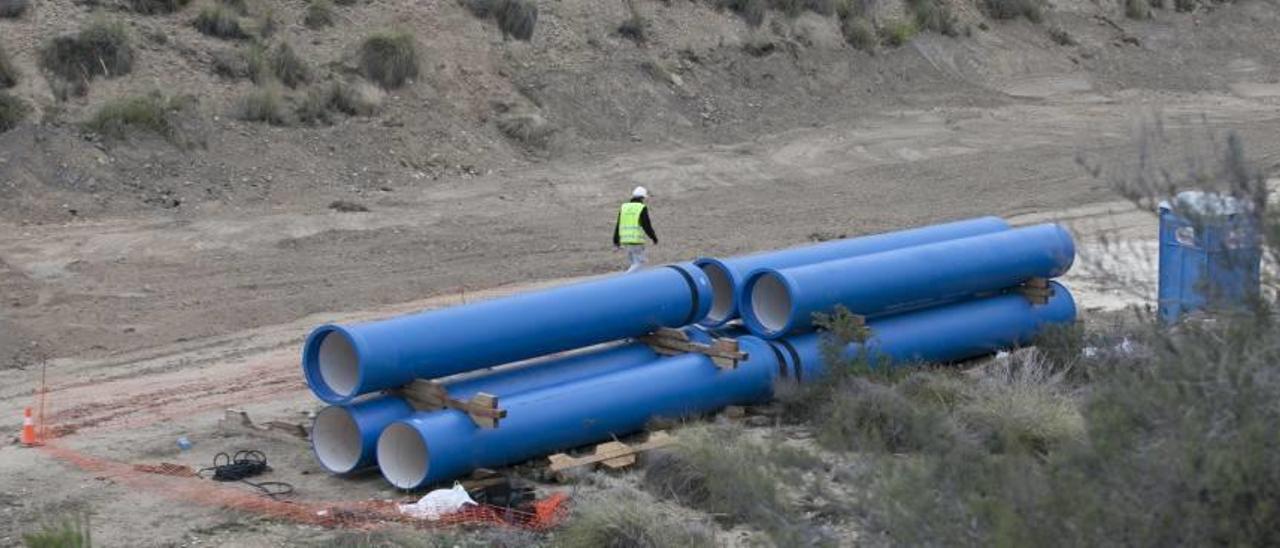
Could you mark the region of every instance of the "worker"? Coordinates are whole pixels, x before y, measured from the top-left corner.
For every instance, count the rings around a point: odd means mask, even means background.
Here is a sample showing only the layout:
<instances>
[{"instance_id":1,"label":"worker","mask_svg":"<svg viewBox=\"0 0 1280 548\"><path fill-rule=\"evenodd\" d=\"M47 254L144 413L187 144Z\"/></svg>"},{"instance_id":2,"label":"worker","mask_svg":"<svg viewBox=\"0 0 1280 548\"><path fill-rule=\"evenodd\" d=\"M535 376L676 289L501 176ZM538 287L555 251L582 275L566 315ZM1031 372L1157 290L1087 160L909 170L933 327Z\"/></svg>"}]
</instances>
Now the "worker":
<instances>
[{"instance_id":1,"label":"worker","mask_svg":"<svg viewBox=\"0 0 1280 548\"><path fill-rule=\"evenodd\" d=\"M641 185L633 189L631 201L621 204L613 233L613 243L615 248L621 247L626 249L630 265L625 273L630 273L642 268L646 260L645 235L656 245L658 241L652 226L645 201L648 195L647 189Z\"/></svg>"}]
</instances>

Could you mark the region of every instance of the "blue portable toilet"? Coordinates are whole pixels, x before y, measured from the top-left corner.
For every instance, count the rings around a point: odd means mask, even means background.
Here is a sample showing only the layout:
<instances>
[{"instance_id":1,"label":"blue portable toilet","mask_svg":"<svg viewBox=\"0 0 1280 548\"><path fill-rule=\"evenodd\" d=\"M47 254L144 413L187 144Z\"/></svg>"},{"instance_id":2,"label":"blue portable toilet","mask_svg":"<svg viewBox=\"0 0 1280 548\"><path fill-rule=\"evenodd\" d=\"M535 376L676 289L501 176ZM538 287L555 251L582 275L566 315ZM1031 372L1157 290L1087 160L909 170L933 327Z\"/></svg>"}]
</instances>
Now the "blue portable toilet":
<instances>
[{"instance_id":1,"label":"blue portable toilet","mask_svg":"<svg viewBox=\"0 0 1280 548\"><path fill-rule=\"evenodd\" d=\"M1259 295L1261 248L1257 225L1251 213L1249 204L1236 198L1211 192L1189 191L1177 194L1173 202L1161 202L1159 209L1160 228L1158 308L1161 319L1167 324L1172 324L1188 313L1199 310L1220 310L1244 307Z\"/></svg>"}]
</instances>

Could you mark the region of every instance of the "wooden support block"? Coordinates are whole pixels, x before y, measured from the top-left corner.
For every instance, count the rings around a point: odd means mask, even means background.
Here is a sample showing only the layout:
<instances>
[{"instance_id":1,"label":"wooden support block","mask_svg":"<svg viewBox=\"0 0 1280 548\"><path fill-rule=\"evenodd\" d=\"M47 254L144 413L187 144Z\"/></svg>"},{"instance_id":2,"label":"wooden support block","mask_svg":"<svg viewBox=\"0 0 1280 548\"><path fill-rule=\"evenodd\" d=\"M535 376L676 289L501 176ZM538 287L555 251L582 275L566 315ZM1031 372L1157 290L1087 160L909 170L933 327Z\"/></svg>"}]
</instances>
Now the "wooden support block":
<instances>
[{"instance_id":1,"label":"wooden support block","mask_svg":"<svg viewBox=\"0 0 1280 548\"><path fill-rule=\"evenodd\" d=\"M1049 280L1045 278L1032 278L1027 280L1023 285L1028 288L1045 289L1049 288Z\"/></svg>"},{"instance_id":2,"label":"wooden support block","mask_svg":"<svg viewBox=\"0 0 1280 548\"><path fill-rule=\"evenodd\" d=\"M449 408L465 412L480 428L496 428L507 414L506 410L499 408L499 397L485 393L479 393L468 400L461 400L450 397L443 385L433 380L417 380L397 391L411 403L418 410L431 410Z\"/></svg>"},{"instance_id":3,"label":"wooden support block","mask_svg":"<svg viewBox=\"0 0 1280 548\"><path fill-rule=\"evenodd\" d=\"M656 353L666 356L678 355L688 353L696 353L707 355L717 367L724 369L736 368L740 362L748 359L749 355L741 351L736 340L724 338L717 339L711 344L704 344L691 341L685 333L679 330L662 328L653 333L638 338L638 340L650 346Z\"/></svg>"},{"instance_id":4,"label":"wooden support block","mask_svg":"<svg viewBox=\"0 0 1280 548\"><path fill-rule=\"evenodd\" d=\"M572 457L563 453L554 454L547 457L550 462L549 471L558 476L566 470L582 466L601 464L611 469L619 469L631 466L636 463L639 453L667 446L674 443L675 439L667 433L659 431L651 433L646 441L642 443L631 445L616 441L607 442L597 445L592 454L580 457Z\"/></svg>"}]
</instances>

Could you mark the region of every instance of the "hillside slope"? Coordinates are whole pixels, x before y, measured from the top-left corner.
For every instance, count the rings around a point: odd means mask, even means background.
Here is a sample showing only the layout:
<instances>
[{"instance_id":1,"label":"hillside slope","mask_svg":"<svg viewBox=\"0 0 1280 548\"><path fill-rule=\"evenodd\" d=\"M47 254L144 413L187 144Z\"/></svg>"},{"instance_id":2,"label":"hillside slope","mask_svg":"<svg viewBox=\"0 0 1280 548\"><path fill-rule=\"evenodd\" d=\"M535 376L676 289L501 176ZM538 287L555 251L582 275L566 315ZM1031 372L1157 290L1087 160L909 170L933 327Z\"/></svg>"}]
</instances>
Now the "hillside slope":
<instances>
[{"instance_id":1,"label":"hillside slope","mask_svg":"<svg viewBox=\"0 0 1280 548\"><path fill-rule=\"evenodd\" d=\"M950 3L956 37L925 30L900 46L880 44L870 53L854 48L843 37L841 18L805 11L794 17L772 9L758 28L734 12L702 2L633 2L643 24L643 41L618 32L631 17L627 3L584 0L542 2L531 42L504 38L493 19L480 19L454 0L380 0L333 7L333 25L313 30L304 24L309 4L297 1L248 3L243 23L249 38L226 40L201 34L191 22L210 4L193 3L172 14L140 15L123 3L53 0L35 4L18 18L0 19L0 43L21 75L12 93L32 107L26 120L0 138L0 212L6 219L51 221L153 210L186 217L207 208L320 207L338 198L359 200L404 188L423 188L442 178L466 177L551 160L569 164L647 147L731 143L889 108L978 106L1033 101L1055 94L1141 89L1179 92L1228 91L1238 82L1274 83L1278 54L1273 41L1279 10L1268 2L1199 5L1193 14L1156 9L1152 20L1125 19L1123 6L1072 1L1053 2L1041 22L988 19L974 3ZM372 100L382 105L373 116L332 115L332 125L285 121L284 127L236 119L242 98L257 86L248 78L226 76L230 64L259 47L269 53L287 42L309 68L311 83L284 90L286 118L314 90L339 82L360 82L359 47L365 37L391 27L416 36L421 77ZM122 21L134 53L133 70L117 77L93 79L85 96L56 100L59 87L39 64L40 52L57 36L69 35L95 20ZM145 129L110 138L83 126L106 102L150 93L189 99L171 122L181 147ZM909 7L890 1L868 7L867 17L883 28L911 19ZM270 18L274 32L256 30Z\"/></svg>"}]
</instances>

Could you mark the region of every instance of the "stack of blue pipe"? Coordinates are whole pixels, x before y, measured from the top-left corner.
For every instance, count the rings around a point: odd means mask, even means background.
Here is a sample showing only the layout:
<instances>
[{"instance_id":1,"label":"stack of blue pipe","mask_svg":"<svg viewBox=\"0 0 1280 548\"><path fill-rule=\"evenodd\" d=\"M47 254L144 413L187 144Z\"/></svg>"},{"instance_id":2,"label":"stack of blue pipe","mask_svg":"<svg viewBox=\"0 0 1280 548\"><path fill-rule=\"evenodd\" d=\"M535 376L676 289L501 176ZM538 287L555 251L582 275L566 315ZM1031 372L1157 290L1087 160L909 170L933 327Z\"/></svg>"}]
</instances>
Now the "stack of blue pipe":
<instances>
[{"instance_id":1,"label":"stack of blue pipe","mask_svg":"<svg viewBox=\"0 0 1280 548\"><path fill-rule=\"evenodd\" d=\"M640 431L655 417L675 418L768 401L779 378L808 382L825 374L820 335L813 330L812 314L843 306L867 319L871 338L846 349L850 356L871 356L879 363L950 362L1030 342L1045 325L1074 322L1076 308L1068 291L1054 282L1048 302L1036 305L1014 290L1029 279L1058 277L1071 266L1075 252L1069 234L1054 224L1014 229L1001 219L987 217L726 259L705 259L377 322L318 326L304 343L303 370L312 392L331 405L319 413L313 426L313 447L320 464L336 474L350 474L378 466L387 480L398 488L414 489L449 481L478 468L503 466ZM497 396L507 415L496 428L482 428L459 410L416 411L405 398L386 392L419 379L439 379L452 398L465 399L482 392ZM663 356L633 339L664 327L681 328L695 341L709 342L712 334L734 337L748 357L735 368L722 370L703 354Z\"/></svg>"}]
</instances>

